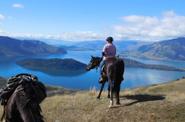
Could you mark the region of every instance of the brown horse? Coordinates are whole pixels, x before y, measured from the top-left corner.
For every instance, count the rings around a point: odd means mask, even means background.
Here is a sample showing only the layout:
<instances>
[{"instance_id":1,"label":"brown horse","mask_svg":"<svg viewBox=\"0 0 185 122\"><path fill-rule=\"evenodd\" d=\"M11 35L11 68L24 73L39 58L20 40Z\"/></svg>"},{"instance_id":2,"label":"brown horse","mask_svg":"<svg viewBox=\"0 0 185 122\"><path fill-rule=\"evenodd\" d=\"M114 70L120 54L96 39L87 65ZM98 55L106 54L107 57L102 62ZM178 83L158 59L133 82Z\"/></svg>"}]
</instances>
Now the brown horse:
<instances>
[{"instance_id":1,"label":"brown horse","mask_svg":"<svg viewBox=\"0 0 185 122\"><path fill-rule=\"evenodd\" d=\"M109 85L108 92L108 97L109 95L109 91L110 93L110 98L111 96L110 104L110 108L113 104L113 95L115 92L116 100L116 104L120 104L119 95L120 89L120 85L123 79L124 69L125 67L123 59L117 58L113 63L109 64L108 63L107 69L107 73L106 71L107 77L107 78ZM89 64L87 65L86 70L88 70L88 71L95 68L98 68L102 60L102 58L98 57L94 57L92 56ZM102 84L99 94L97 98L100 98L101 93L103 89L104 85L106 81L106 79Z\"/></svg>"},{"instance_id":2,"label":"brown horse","mask_svg":"<svg viewBox=\"0 0 185 122\"><path fill-rule=\"evenodd\" d=\"M45 90L45 88L43 84L38 82L39 83L35 82L25 81L25 79L20 82L22 83L18 85L13 92L9 98L4 105L4 113L2 119L2 120L5 119L5 122L44 122L43 117L41 114L40 102L46 97ZM43 98L40 98L41 97Z\"/></svg>"}]
</instances>

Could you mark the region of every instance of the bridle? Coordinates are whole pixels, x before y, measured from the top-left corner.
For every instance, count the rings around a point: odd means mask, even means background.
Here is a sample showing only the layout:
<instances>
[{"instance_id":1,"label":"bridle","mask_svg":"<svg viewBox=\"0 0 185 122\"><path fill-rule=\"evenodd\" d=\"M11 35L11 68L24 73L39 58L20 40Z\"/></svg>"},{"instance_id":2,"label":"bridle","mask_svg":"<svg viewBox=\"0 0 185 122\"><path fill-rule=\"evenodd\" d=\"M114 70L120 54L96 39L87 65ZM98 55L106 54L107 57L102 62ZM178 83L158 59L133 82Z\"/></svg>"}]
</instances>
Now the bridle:
<instances>
[{"instance_id":1,"label":"bridle","mask_svg":"<svg viewBox=\"0 0 185 122\"><path fill-rule=\"evenodd\" d=\"M92 57L92 58L89 65L91 67L88 69L92 69L96 68L96 71L100 65L100 64L102 60L102 58L98 57Z\"/></svg>"}]
</instances>

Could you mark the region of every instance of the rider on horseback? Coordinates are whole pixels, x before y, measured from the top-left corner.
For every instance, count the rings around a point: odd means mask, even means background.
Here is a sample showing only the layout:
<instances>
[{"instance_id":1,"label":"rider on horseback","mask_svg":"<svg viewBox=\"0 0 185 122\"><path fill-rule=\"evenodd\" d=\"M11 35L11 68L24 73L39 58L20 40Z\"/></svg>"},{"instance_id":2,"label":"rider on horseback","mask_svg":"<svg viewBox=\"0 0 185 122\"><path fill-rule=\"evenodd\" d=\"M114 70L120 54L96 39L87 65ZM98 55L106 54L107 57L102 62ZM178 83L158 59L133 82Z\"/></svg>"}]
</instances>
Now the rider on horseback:
<instances>
[{"instance_id":1,"label":"rider on horseback","mask_svg":"<svg viewBox=\"0 0 185 122\"><path fill-rule=\"evenodd\" d=\"M107 64L111 63L115 60L116 52L116 47L113 43L113 38L111 37L107 37L106 41L107 43L105 44L103 48L102 55L103 60L100 65L100 68L101 76L99 80L100 83L107 81L107 77L106 72L107 74L107 67L106 69Z\"/></svg>"},{"instance_id":2,"label":"rider on horseback","mask_svg":"<svg viewBox=\"0 0 185 122\"><path fill-rule=\"evenodd\" d=\"M91 59L89 63L86 68L87 71L89 71L92 69L96 68L96 69L100 66L101 77L100 77L99 81L101 84L101 88L99 93L97 97L99 99L101 95L101 93L103 89L106 82L107 80L108 82L108 96L110 99L110 106L108 107L112 107L113 105L113 94L115 94L116 98L116 104L119 105L120 103L119 95L120 91L120 88L121 82L125 79L123 78L125 66L124 62L122 58L116 57L116 48L112 42L113 42L113 38L111 37L106 38L107 44L106 43L103 49L102 56L103 57L95 57L91 56Z\"/></svg>"}]
</instances>

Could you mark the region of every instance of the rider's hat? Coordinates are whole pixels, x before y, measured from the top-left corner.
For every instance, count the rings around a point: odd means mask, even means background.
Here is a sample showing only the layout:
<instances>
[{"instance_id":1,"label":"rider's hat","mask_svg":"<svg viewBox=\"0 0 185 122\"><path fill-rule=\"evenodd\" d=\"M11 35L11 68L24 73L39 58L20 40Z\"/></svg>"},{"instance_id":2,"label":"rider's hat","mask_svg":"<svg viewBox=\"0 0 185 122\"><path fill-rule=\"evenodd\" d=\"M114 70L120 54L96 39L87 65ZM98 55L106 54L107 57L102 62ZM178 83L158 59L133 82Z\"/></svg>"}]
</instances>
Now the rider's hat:
<instances>
[{"instance_id":1,"label":"rider's hat","mask_svg":"<svg viewBox=\"0 0 185 122\"><path fill-rule=\"evenodd\" d=\"M108 37L107 36L106 41L112 43L113 41L113 37Z\"/></svg>"}]
</instances>

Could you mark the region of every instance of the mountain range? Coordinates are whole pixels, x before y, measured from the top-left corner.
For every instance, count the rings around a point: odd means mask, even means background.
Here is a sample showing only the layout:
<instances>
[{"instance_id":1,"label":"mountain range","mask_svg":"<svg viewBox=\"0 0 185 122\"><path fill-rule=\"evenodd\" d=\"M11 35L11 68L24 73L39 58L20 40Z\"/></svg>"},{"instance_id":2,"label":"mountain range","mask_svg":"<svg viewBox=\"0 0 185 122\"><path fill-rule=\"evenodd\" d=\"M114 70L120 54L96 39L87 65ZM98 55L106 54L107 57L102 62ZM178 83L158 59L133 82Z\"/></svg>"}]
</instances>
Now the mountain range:
<instances>
[{"instance_id":1,"label":"mountain range","mask_svg":"<svg viewBox=\"0 0 185 122\"><path fill-rule=\"evenodd\" d=\"M61 46L61 47L66 49L67 50L102 50L103 47L106 43L106 41L102 40L95 40L93 41L89 41L75 42L72 44L71 42L71 45L65 46ZM120 41L115 40L114 43L116 46L118 51L121 51L130 50L134 48L135 50L135 48L140 46L146 44L146 42L142 42L131 40L118 40Z\"/></svg>"},{"instance_id":2,"label":"mountain range","mask_svg":"<svg viewBox=\"0 0 185 122\"><path fill-rule=\"evenodd\" d=\"M103 46L105 43L105 41L101 40L88 41L69 43L71 44L61 46L61 45L56 46L52 45L36 40L31 40L17 39L4 36L0 36L0 57L3 58L11 58L25 56L36 56L54 54L64 54L68 51L65 50L83 50L81 51L90 50L102 50ZM176 60L185 60L185 37L179 37L179 38L167 40L156 42L151 42L151 43L128 40L113 41L117 47L117 49L123 56L134 57L144 58L155 59L160 59L167 60L165 59Z\"/></svg>"},{"instance_id":3,"label":"mountain range","mask_svg":"<svg viewBox=\"0 0 185 122\"><path fill-rule=\"evenodd\" d=\"M7 58L12 58L25 56L29 57L30 56L36 56L52 54L62 54L66 53L66 50L60 47L53 46L37 40L22 40L8 37L4 36L0 36L0 57Z\"/></svg>"},{"instance_id":4,"label":"mountain range","mask_svg":"<svg viewBox=\"0 0 185 122\"><path fill-rule=\"evenodd\" d=\"M185 37L181 37L179 38L173 39L161 41L150 44L143 45L133 50L129 51L127 51L123 52L123 55L128 56L138 57L143 58L158 59L169 60L167 59L174 60L185 60Z\"/></svg>"}]
</instances>

